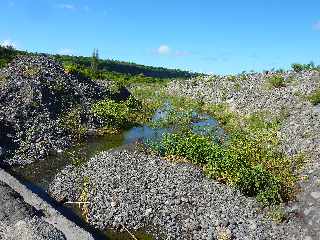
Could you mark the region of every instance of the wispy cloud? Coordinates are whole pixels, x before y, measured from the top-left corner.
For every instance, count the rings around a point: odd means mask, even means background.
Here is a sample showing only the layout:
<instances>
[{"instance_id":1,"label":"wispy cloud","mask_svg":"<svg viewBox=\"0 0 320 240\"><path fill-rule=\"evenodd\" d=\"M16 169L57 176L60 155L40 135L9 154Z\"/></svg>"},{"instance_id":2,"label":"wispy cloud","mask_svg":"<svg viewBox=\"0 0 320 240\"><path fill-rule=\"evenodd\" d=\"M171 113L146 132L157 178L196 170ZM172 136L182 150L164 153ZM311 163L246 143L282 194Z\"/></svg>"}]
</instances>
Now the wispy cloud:
<instances>
[{"instance_id":1,"label":"wispy cloud","mask_svg":"<svg viewBox=\"0 0 320 240\"><path fill-rule=\"evenodd\" d=\"M169 46L167 45L160 45L157 50L157 53L160 55L169 55L171 52L171 50Z\"/></svg>"},{"instance_id":2,"label":"wispy cloud","mask_svg":"<svg viewBox=\"0 0 320 240\"><path fill-rule=\"evenodd\" d=\"M70 4L62 3L64 4L59 4L58 7L62 9L71 10L75 10L76 9L75 5L71 4Z\"/></svg>"},{"instance_id":3,"label":"wispy cloud","mask_svg":"<svg viewBox=\"0 0 320 240\"><path fill-rule=\"evenodd\" d=\"M66 48L64 48L57 51L57 53L61 55L73 55L74 53L72 49Z\"/></svg>"},{"instance_id":4,"label":"wispy cloud","mask_svg":"<svg viewBox=\"0 0 320 240\"><path fill-rule=\"evenodd\" d=\"M9 39L4 40L0 41L0 45L4 47L11 47L9 46L16 48L17 46L17 44L13 41Z\"/></svg>"},{"instance_id":5,"label":"wispy cloud","mask_svg":"<svg viewBox=\"0 0 320 240\"><path fill-rule=\"evenodd\" d=\"M191 52L187 51L179 50L173 50L172 48L165 44L163 44L154 50L154 51L157 55L166 56L183 57L191 55Z\"/></svg>"},{"instance_id":6,"label":"wispy cloud","mask_svg":"<svg viewBox=\"0 0 320 240\"><path fill-rule=\"evenodd\" d=\"M319 31L320 31L320 20L318 21L317 21L312 25L314 26L312 26L314 30Z\"/></svg>"}]
</instances>

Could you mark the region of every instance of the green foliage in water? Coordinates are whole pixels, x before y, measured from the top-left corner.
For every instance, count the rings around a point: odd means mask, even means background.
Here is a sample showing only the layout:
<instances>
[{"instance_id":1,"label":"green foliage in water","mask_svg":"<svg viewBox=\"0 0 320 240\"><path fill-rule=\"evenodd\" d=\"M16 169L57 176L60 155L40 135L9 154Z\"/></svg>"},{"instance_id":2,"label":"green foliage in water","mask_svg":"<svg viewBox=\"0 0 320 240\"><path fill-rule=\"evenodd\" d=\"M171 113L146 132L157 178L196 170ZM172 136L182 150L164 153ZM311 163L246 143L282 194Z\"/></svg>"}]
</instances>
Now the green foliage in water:
<instances>
[{"instance_id":1,"label":"green foliage in water","mask_svg":"<svg viewBox=\"0 0 320 240\"><path fill-rule=\"evenodd\" d=\"M99 120L103 125L105 127L120 129L126 128L136 124L144 121L145 114L143 109L141 103L132 96L131 96L125 101L117 102L110 99L99 101L91 106L91 112L95 118Z\"/></svg>"},{"instance_id":2,"label":"green foliage in water","mask_svg":"<svg viewBox=\"0 0 320 240\"><path fill-rule=\"evenodd\" d=\"M191 132L185 133L177 133L167 134L162 141L157 147L166 156L174 156L186 158L193 163L204 167L206 174L210 177L236 187L248 196L256 196L257 200L266 205L271 205L286 201L292 197L295 190L295 185L296 177L292 169L294 160L284 156L283 153L277 150L277 123L273 122L265 122L262 117L258 115L254 115L245 120L246 124L243 128L240 124L230 130L228 137L223 144L215 142L209 136L201 136Z\"/></svg>"},{"instance_id":3,"label":"green foliage in water","mask_svg":"<svg viewBox=\"0 0 320 240\"><path fill-rule=\"evenodd\" d=\"M104 126L111 127L121 128L125 126L128 122L129 110L129 108L125 103L121 102L116 102L113 100L103 100L93 104L93 105L91 109L92 114L103 123Z\"/></svg>"},{"instance_id":4,"label":"green foliage in water","mask_svg":"<svg viewBox=\"0 0 320 240\"><path fill-rule=\"evenodd\" d=\"M314 105L316 105L320 104L320 88L318 89L312 93L312 94L307 97L310 102Z\"/></svg>"}]
</instances>

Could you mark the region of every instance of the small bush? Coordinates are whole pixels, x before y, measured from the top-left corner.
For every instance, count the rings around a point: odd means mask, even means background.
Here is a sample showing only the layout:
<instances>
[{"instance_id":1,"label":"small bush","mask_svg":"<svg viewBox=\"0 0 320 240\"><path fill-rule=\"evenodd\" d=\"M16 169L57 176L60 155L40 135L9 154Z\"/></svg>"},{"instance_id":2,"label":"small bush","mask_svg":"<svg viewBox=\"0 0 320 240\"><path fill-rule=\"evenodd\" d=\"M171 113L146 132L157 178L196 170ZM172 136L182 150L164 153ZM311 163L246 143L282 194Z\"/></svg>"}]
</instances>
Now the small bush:
<instances>
[{"instance_id":1,"label":"small bush","mask_svg":"<svg viewBox=\"0 0 320 240\"><path fill-rule=\"evenodd\" d=\"M304 66L301 64L295 63L291 65L292 69L296 72L300 72L304 70Z\"/></svg>"},{"instance_id":2,"label":"small bush","mask_svg":"<svg viewBox=\"0 0 320 240\"><path fill-rule=\"evenodd\" d=\"M82 138L86 135L87 129L82 123L81 114L81 109L79 108L72 110L64 115L61 119L61 123L62 127L68 131L71 135L77 139L81 139Z\"/></svg>"},{"instance_id":3,"label":"small bush","mask_svg":"<svg viewBox=\"0 0 320 240\"><path fill-rule=\"evenodd\" d=\"M120 128L125 127L128 122L129 110L128 106L122 102L118 103L112 100L103 100L96 103L92 106L91 111L93 114L104 126L109 127L113 127Z\"/></svg>"},{"instance_id":4,"label":"small bush","mask_svg":"<svg viewBox=\"0 0 320 240\"><path fill-rule=\"evenodd\" d=\"M292 198L295 188L294 186L296 178L292 169L293 161L278 151L276 147L278 143L277 136L277 122L264 122L262 116L255 115L244 119L245 126L236 125L232 128L226 141L222 144L214 141L211 137L199 135L191 132L183 133L167 134L156 149L166 156L176 156L185 158L193 163L204 167L207 175L221 182L235 186L248 196L256 196L257 200L264 205L273 205Z\"/></svg>"},{"instance_id":5,"label":"small bush","mask_svg":"<svg viewBox=\"0 0 320 240\"><path fill-rule=\"evenodd\" d=\"M284 87L285 85L284 77L280 75L275 75L273 76L272 76L268 78L268 82L271 87L275 87L277 88Z\"/></svg>"},{"instance_id":6,"label":"small bush","mask_svg":"<svg viewBox=\"0 0 320 240\"><path fill-rule=\"evenodd\" d=\"M187 158L187 159L191 160L192 163L197 164L202 164L206 163L206 157L208 153L212 150L212 143L210 139L206 137L202 136L198 136L190 133L183 137L177 134L169 134L164 137L163 142L163 147L165 150L165 155L175 155Z\"/></svg>"},{"instance_id":7,"label":"small bush","mask_svg":"<svg viewBox=\"0 0 320 240\"><path fill-rule=\"evenodd\" d=\"M320 104L320 89L317 90L312 94L308 96L308 100L314 105L316 105Z\"/></svg>"},{"instance_id":8,"label":"small bush","mask_svg":"<svg viewBox=\"0 0 320 240\"><path fill-rule=\"evenodd\" d=\"M279 224L286 220L287 219L287 215L284 209L279 206L274 206L276 207L271 208L268 213L269 218L275 222Z\"/></svg>"},{"instance_id":9,"label":"small bush","mask_svg":"<svg viewBox=\"0 0 320 240\"><path fill-rule=\"evenodd\" d=\"M79 74L79 70L77 65L73 64L68 64L70 65L66 65L64 66L65 72L69 73L74 75Z\"/></svg>"}]
</instances>

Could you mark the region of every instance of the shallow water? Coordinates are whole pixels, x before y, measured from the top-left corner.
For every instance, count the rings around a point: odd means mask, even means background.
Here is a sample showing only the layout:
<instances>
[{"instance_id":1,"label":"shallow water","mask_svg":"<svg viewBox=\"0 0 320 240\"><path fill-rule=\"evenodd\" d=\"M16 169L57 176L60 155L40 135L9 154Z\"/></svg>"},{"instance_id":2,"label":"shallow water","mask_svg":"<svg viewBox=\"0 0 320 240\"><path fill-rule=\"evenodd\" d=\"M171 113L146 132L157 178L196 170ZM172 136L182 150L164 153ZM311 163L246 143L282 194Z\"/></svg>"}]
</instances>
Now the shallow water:
<instances>
[{"instance_id":1,"label":"shallow water","mask_svg":"<svg viewBox=\"0 0 320 240\"><path fill-rule=\"evenodd\" d=\"M162 138L164 133L172 132L172 128L152 128L146 125L135 127L116 135L110 135L99 137L88 138L86 142L73 147L65 152L52 154L45 160L36 162L25 166L11 168L10 172L21 179L32 188L45 192L56 174L67 165L74 163L74 159L80 159L81 162L87 161L92 157L100 152L108 150L138 141L146 142L150 141L160 141ZM190 125L192 131L201 134L209 134L213 136L223 136L223 130L218 127L218 122L209 116L203 115L199 115L195 118L198 120ZM110 239L119 240L132 239L129 233L125 232L121 233L110 230L106 231L98 234L106 237L100 238L98 239ZM170 104L165 104L163 108L158 110L152 120L156 121L167 116L167 111L170 110ZM151 236L142 231L138 231L133 234L139 239L153 239ZM80 216L82 215L76 209L72 209L73 212ZM214 132L216 134L210 134Z\"/></svg>"}]
</instances>

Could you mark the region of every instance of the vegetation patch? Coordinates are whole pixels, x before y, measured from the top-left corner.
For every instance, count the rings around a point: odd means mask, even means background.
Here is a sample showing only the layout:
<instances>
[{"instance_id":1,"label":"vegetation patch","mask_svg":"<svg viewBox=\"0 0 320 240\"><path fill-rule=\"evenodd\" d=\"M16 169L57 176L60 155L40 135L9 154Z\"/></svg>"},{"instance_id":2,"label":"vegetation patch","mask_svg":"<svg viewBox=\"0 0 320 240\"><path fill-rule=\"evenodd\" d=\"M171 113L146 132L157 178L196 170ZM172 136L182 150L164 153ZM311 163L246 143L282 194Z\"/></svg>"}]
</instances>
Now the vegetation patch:
<instances>
[{"instance_id":1,"label":"vegetation patch","mask_svg":"<svg viewBox=\"0 0 320 240\"><path fill-rule=\"evenodd\" d=\"M296 72L308 71L313 70L319 70L320 68L320 66L314 66L316 65L312 62L308 63L310 64L304 64L294 63L291 65L292 69Z\"/></svg>"},{"instance_id":2,"label":"vegetation patch","mask_svg":"<svg viewBox=\"0 0 320 240\"><path fill-rule=\"evenodd\" d=\"M287 219L287 215L285 211L282 207L278 206L275 206L271 208L268 212L268 214L267 214L270 219L279 224L286 220Z\"/></svg>"},{"instance_id":3,"label":"vegetation patch","mask_svg":"<svg viewBox=\"0 0 320 240\"><path fill-rule=\"evenodd\" d=\"M87 132L87 128L82 122L82 109L79 107L68 112L61 117L61 126L69 132L76 140L80 140L81 139L85 136Z\"/></svg>"},{"instance_id":4,"label":"vegetation patch","mask_svg":"<svg viewBox=\"0 0 320 240\"><path fill-rule=\"evenodd\" d=\"M316 105L320 104L320 88L318 89L310 95L307 97L310 102L314 105Z\"/></svg>"},{"instance_id":5,"label":"vegetation patch","mask_svg":"<svg viewBox=\"0 0 320 240\"><path fill-rule=\"evenodd\" d=\"M297 177L293 170L297 163L297 158L288 158L282 152L278 150L278 143L277 133L279 124L277 120L271 121L266 121L263 114L258 114L242 118L227 111L224 105L205 106L209 110L225 123L229 130L227 139L223 142L219 141L215 141L217 137L200 135L190 131L186 132L172 133L166 134L160 143L150 146L171 161L175 156L179 159L186 159L192 163L203 167L207 175L212 178L235 187L248 196L256 196L257 200L264 205L275 205L293 198L295 191L295 184Z\"/></svg>"},{"instance_id":6,"label":"vegetation patch","mask_svg":"<svg viewBox=\"0 0 320 240\"><path fill-rule=\"evenodd\" d=\"M109 128L124 129L142 122L145 121L146 115L140 102L136 100L132 95L126 101L122 101L118 102L109 99L96 102L97 103L93 104L90 111L93 115L100 123L103 128Z\"/></svg>"},{"instance_id":7,"label":"vegetation patch","mask_svg":"<svg viewBox=\"0 0 320 240\"><path fill-rule=\"evenodd\" d=\"M283 76L279 75L275 75L268 78L268 84L270 88L274 87L275 88L285 87L285 81Z\"/></svg>"}]
</instances>

